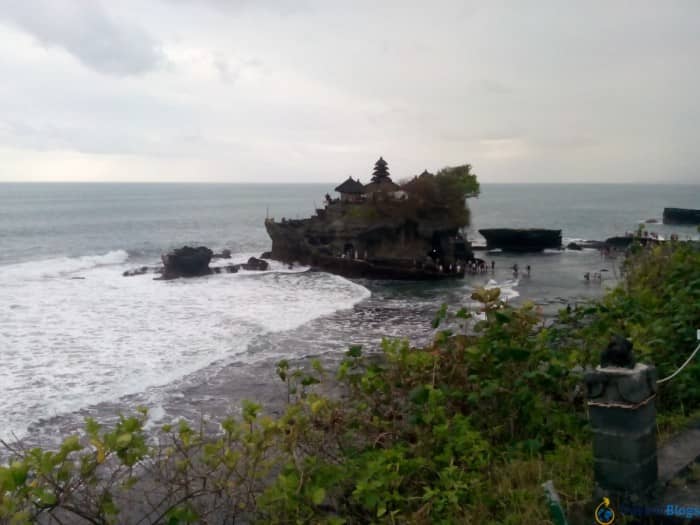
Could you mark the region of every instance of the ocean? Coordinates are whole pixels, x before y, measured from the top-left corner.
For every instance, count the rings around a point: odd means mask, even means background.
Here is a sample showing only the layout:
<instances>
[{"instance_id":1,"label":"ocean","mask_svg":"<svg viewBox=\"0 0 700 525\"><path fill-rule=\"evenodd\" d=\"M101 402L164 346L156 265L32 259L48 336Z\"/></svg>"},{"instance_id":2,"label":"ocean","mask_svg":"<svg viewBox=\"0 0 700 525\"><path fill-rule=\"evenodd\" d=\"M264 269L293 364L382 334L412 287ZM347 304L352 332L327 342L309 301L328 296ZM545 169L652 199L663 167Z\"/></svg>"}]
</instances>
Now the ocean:
<instances>
[{"instance_id":1,"label":"ocean","mask_svg":"<svg viewBox=\"0 0 700 525\"><path fill-rule=\"evenodd\" d=\"M532 300L546 313L599 295L617 279L617 261L602 258L596 250L548 252L529 255L486 253L482 256L496 262L496 272L449 282L419 283L354 280L274 263L269 271L214 275L193 280L155 281L152 275L121 277L125 269L157 263L161 253L184 244L205 245L217 251L228 247L237 263L271 248L263 223L265 217L303 218L311 214L335 185L95 184L5 184L0 189L0 439L20 438L31 443L52 444L58 436L79 429L86 415L108 423L118 414L142 405L150 408L153 423L176 418L218 417L234 411L243 397L275 402L283 390L274 380L274 363L282 358L301 359L316 355L332 366L351 343L376 349L383 336L408 338L414 345L426 342L432 335L430 320L443 301L451 305L469 304L470 291L479 286L499 286L510 301ZM565 240L602 238L635 230L643 221L660 218L664 206L700 208L700 186L645 185L484 185L480 197L469 201L473 216L469 239L479 242L478 227L561 227ZM667 238L672 233L697 239L696 228L646 224L647 229ZM517 262L521 268L531 264L533 273L515 278L508 267ZM604 273L603 283L584 282L585 271Z\"/></svg>"}]
</instances>

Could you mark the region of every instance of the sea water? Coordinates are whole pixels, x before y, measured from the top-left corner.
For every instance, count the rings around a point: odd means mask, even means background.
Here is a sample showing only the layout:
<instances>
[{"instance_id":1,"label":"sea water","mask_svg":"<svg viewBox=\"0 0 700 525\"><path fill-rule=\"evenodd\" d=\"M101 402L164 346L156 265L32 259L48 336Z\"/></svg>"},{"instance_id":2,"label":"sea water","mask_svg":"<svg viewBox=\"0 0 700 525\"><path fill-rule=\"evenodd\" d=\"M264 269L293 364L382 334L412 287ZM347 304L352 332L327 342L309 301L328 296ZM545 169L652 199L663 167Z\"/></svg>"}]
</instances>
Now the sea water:
<instances>
[{"instance_id":1,"label":"sea water","mask_svg":"<svg viewBox=\"0 0 700 525\"><path fill-rule=\"evenodd\" d=\"M143 403L163 418L213 411L238 384L237 396L258 397L265 385L245 378L274 368L275 360L313 355L340 356L349 343L377 345L383 336L405 337L418 344L431 336L430 318L442 302L465 305L474 286L500 286L506 298L529 297L554 308L600 294L603 286L583 285L582 272L605 270L613 283L615 267L594 251L545 253L537 255L485 254L497 263L497 272L443 283L398 283L349 279L274 263L269 271L214 275L198 279L157 281L150 275L122 278L123 270L157 262L162 251L185 244L231 249L236 263L271 247L263 225L265 216L299 218L312 214L332 185L84 184L0 184L0 439L68 431L79 426L85 414L104 418ZM478 227L562 227L565 238L598 239L636 229L641 221L660 217L664 206L699 207L700 187L690 186L484 185L480 199L471 201L473 219L472 238L478 238ZM694 228L651 224L646 227L663 235L698 236ZM532 265L532 275L514 277L508 267Z\"/></svg>"}]
</instances>

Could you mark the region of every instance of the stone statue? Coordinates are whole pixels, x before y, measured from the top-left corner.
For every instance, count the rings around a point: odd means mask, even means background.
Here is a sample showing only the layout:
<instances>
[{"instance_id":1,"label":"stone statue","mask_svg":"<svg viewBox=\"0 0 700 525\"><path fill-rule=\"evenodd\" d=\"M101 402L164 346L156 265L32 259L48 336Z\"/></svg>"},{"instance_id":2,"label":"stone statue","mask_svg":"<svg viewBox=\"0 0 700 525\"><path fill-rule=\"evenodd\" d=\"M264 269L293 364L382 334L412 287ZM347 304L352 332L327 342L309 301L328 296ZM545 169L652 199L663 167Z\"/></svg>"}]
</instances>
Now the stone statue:
<instances>
[{"instance_id":1,"label":"stone statue","mask_svg":"<svg viewBox=\"0 0 700 525\"><path fill-rule=\"evenodd\" d=\"M605 368L607 367L634 368L636 361L632 350L633 346L631 342L621 335L615 335L612 339L605 350L601 353L601 367Z\"/></svg>"}]
</instances>

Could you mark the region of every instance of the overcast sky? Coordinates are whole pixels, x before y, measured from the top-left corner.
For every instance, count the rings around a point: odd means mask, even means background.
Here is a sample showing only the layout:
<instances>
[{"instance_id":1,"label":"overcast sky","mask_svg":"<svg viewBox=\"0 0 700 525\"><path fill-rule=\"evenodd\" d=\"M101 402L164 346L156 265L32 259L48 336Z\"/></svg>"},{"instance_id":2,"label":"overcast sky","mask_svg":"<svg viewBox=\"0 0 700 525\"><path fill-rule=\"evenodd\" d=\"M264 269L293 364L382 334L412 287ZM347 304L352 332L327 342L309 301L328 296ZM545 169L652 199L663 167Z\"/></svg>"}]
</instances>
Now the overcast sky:
<instances>
[{"instance_id":1,"label":"overcast sky","mask_svg":"<svg viewBox=\"0 0 700 525\"><path fill-rule=\"evenodd\" d=\"M0 181L206 181L229 182L336 182L351 174L367 181L375 158L383 154L395 179L448 165L471 163L483 182L700 182L700 1L660 0L513 1L249 0L0 0Z\"/></svg>"}]
</instances>

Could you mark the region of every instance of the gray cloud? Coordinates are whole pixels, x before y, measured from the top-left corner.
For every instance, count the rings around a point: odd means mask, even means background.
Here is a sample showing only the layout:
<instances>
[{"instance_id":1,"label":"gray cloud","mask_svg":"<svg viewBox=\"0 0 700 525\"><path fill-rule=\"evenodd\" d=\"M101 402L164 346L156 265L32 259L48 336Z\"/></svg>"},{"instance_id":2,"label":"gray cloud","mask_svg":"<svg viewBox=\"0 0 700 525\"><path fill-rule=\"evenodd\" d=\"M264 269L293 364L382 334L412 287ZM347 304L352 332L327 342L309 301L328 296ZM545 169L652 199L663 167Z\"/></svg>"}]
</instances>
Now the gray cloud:
<instances>
[{"instance_id":1,"label":"gray cloud","mask_svg":"<svg viewBox=\"0 0 700 525\"><path fill-rule=\"evenodd\" d=\"M162 53L154 40L145 32L136 25L116 20L105 10L99 0L63 0L59 2L52 0L25 0L21 2L5 3L0 10L0 18L14 24L31 35L38 41L48 47L60 47L72 55L87 67L104 74L119 75L137 75L155 69L163 59Z\"/></svg>"},{"instance_id":2,"label":"gray cloud","mask_svg":"<svg viewBox=\"0 0 700 525\"><path fill-rule=\"evenodd\" d=\"M222 82L233 84L238 80L243 72L247 69L257 68L262 66L262 62L257 59L233 60L226 57L220 54L218 54L212 58L212 62L217 71Z\"/></svg>"},{"instance_id":3,"label":"gray cloud","mask_svg":"<svg viewBox=\"0 0 700 525\"><path fill-rule=\"evenodd\" d=\"M613 182L696 181L700 152L695 144L700 120L698 57L700 2L680 0L662 5L652 0L563 3L557 0L539 0L525 4L516 0L440 0L431 6L417 0L334 2L322 0L118 0L29 0L22 3L0 0L0 68L0 179L22 178L24 170L7 168L7 157L31 166L34 174L53 173L66 156L78 151L81 163L64 165L61 177L87 179L99 171L105 179L138 179L137 172L151 180L219 180L242 181L336 181L340 172L364 177L379 153L386 157L398 179L433 166L471 162L484 182L561 181ZM17 31L17 26L53 51L46 53ZM89 67L74 67L64 50ZM114 77L149 72L134 80ZM168 67L158 67L166 54ZM142 171L131 173L134 161Z\"/></svg>"}]
</instances>

